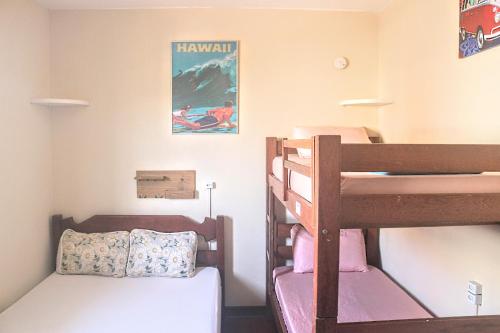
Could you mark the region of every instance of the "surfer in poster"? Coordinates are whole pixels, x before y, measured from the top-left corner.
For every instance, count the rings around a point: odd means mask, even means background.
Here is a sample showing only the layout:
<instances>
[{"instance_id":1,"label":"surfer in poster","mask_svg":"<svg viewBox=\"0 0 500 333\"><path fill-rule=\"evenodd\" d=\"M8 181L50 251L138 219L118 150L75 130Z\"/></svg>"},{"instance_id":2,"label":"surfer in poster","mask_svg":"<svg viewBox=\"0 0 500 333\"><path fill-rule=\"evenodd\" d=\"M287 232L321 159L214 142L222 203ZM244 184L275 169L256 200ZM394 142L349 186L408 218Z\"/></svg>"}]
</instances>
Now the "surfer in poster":
<instances>
[{"instance_id":1,"label":"surfer in poster","mask_svg":"<svg viewBox=\"0 0 500 333\"><path fill-rule=\"evenodd\" d=\"M234 113L233 106L233 102L228 101L221 107L209 110L204 114L188 114L188 113L192 106L186 106L177 111L173 111L173 118L174 124L178 124L190 129L195 130L214 128L233 128L237 126L230 120ZM192 122L190 118L200 117L198 119Z\"/></svg>"},{"instance_id":2,"label":"surfer in poster","mask_svg":"<svg viewBox=\"0 0 500 333\"><path fill-rule=\"evenodd\" d=\"M208 116L217 119L218 125L220 127L224 127L224 125L227 125L227 127L232 128L236 127L236 125L232 123L231 118L234 112L233 107L233 103L231 101L225 102L224 107L219 108L211 110L208 111Z\"/></svg>"},{"instance_id":3,"label":"surfer in poster","mask_svg":"<svg viewBox=\"0 0 500 333\"><path fill-rule=\"evenodd\" d=\"M237 134L238 130L239 107L238 100L238 43L234 41L204 41L200 42L172 42L172 134L218 133Z\"/></svg>"}]
</instances>

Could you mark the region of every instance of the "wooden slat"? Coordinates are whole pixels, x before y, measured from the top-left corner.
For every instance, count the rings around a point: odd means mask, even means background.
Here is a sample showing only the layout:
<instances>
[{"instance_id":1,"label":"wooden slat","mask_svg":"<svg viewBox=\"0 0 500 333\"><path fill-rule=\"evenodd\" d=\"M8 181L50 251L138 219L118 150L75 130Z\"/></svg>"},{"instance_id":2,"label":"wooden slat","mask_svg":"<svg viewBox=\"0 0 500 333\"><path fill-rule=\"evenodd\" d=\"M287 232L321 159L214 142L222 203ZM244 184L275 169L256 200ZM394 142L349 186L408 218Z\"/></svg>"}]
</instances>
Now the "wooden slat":
<instances>
[{"instance_id":1,"label":"wooden slat","mask_svg":"<svg viewBox=\"0 0 500 333\"><path fill-rule=\"evenodd\" d=\"M500 145L450 145L422 144L418 145L412 144L342 144L342 171L357 172L374 172L415 173L477 173L491 171L500 171Z\"/></svg>"},{"instance_id":2,"label":"wooden slat","mask_svg":"<svg viewBox=\"0 0 500 333\"><path fill-rule=\"evenodd\" d=\"M290 236L291 229L292 229L294 225L293 224L279 223L278 222L277 229L277 236L280 238L289 238Z\"/></svg>"},{"instance_id":3,"label":"wooden slat","mask_svg":"<svg viewBox=\"0 0 500 333\"><path fill-rule=\"evenodd\" d=\"M269 175L268 177L268 181L269 185L271 188L273 193L279 200L283 202L284 200L284 187L282 182L274 176L273 175Z\"/></svg>"},{"instance_id":4,"label":"wooden slat","mask_svg":"<svg viewBox=\"0 0 500 333\"><path fill-rule=\"evenodd\" d=\"M207 217L201 224L188 217L179 215L95 215L80 223L76 223L71 217L63 219L60 215L55 215L53 219L62 233L66 229L73 229L74 231L87 233L122 231L131 231L134 229L146 229L169 233L187 231L185 230L193 231L202 236L208 241L216 239L217 224L215 220ZM52 240L58 245L60 235Z\"/></svg>"},{"instance_id":5,"label":"wooden slat","mask_svg":"<svg viewBox=\"0 0 500 333\"><path fill-rule=\"evenodd\" d=\"M352 228L379 227L384 228L423 227L442 226L452 226L494 224L500 222L500 193L488 193L484 194L419 194L397 195L346 195L342 197L341 227L345 229Z\"/></svg>"},{"instance_id":6,"label":"wooden slat","mask_svg":"<svg viewBox=\"0 0 500 333\"><path fill-rule=\"evenodd\" d=\"M268 175L268 181L270 185L271 183L273 193L279 201L285 205L287 209L306 229L310 234L314 234L314 222L313 217L312 204L308 201L296 193L288 189L288 201L284 201L283 190L283 183L276 178L272 175Z\"/></svg>"},{"instance_id":7,"label":"wooden slat","mask_svg":"<svg viewBox=\"0 0 500 333\"><path fill-rule=\"evenodd\" d=\"M275 203L275 197L270 186L267 186L267 217L268 223L266 226L266 253L267 257L266 266L266 281L267 279L266 288L268 294L272 288L271 282L273 277L273 271L275 267L275 257L273 252L272 256L270 252L274 250L274 231L275 215L274 211ZM267 299L267 303L269 303L269 299Z\"/></svg>"},{"instance_id":8,"label":"wooden slat","mask_svg":"<svg viewBox=\"0 0 500 333\"><path fill-rule=\"evenodd\" d=\"M324 329L320 332L332 332L329 327L337 327L335 332L342 333L426 333L496 333L500 332L500 316L481 316L477 317L464 317L442 318L392 321L378 322L350 323L339 324L335 326L325 320Z\"/></svg>"},{"instance_id":9,"label":"wooden slat","mask_svg":"<svg viewBox=\"0 0 500 333\"><path fill-rule=\"evenodd\" d=\"M313 187L314 241L315 245L313 291L314 295L313 302L313 318L337 318L338 310L339 260L340 224L340 204L341 198L340 187L341 177L340 166L341 148L340 136L318 136L314 138L313 161Z\"/></svg>"},{"instance_id":10,"label":"wooden slat","mask_svg":"<svg viewBox=\"0 0 500 333\"><path fill-rule=\"evenodd\" d=\"M310 139L289 139L287 140L283 140L283 145L285 148L304 149L312 149L312 140Z\"/></svg>"},{"instance_id":11,"label":"wooden slat","mask_svg":"<svg viewBox=\"0 0 500 333\"><path fill-rule=\"evenodd\" d=\"M282 175L283 179L282 180L284 192L284 200L286 201L288 200L288 196L287 192L289 188L289 173L287 169L285 168L285 164L283 163L282 171ZM285 147L285 145L286 139L283 143L282 150L282 158L283 162L287 160L288 160L288 151Z\"/></svg>"},{"instance_id":12,"label":"wooden slat","mask_svg":"<svg viewBox=\"0 0 500 333\"><path fill-rule=\"evenodd\" d=\"M284 246L278 246L276 250L276 255L285 260L289 260L293 259L292 247L283 245Z\"/></svg>"},{"instance_id":13,"label":"wooden slat","mask_svg":"<svg viewBox=\"0 0 500 333\"><path fill-rule=\"evenodd\" d=\"M311 177L311 167L287 160L284 161L284 166L285 168L290 170L301 174L308 177Z\"/></svg>"},{"instance_id":14,"label":"wooden slat","mask_svg":"<svg viewBox=\"0 0 500 333\"><path fill-rule=\"evenodd\" d=\"M274 254L275 246L276 239L275 238L275 205L275 197L272 191L273 191L272 187L268 186L267 188L268 196L268 205L267 210L268 208L269 223L267 226L266 235L267 233L267 246L268 260L266 269L267 277L268 281L272 280L273 275L273 271L275 267L276 263L276 258ZM269 289L269 285L267 288Z\"/></svg>"}]
</instances>

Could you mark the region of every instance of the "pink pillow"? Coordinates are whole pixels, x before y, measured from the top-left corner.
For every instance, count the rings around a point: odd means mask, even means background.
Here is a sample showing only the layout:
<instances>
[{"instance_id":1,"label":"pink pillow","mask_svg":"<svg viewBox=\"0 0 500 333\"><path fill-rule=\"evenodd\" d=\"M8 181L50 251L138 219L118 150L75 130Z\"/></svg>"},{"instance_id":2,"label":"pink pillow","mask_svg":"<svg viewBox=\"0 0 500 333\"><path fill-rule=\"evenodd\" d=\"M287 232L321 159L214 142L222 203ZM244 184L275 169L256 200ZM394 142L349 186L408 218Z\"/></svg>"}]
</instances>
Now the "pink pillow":
<instances>
[{"instance_id":1,"label":"pink pillow","mask_svg":"<svg viewBox=\"0 0 500 333\"><path fill-rule=\"evenodd\" d=\"M313 236L308 233L300 224L295 224L291 230L292 245L293 249L294 273L309 273L313 272L314 262L314 240Z\"/></svg>"},{"instance_id":2,"label":"pink pillow","mask_svg":"<svg viewBox=\"0 0 500 333\"><path fill-rule=\"evenodd\" d=\"M368 271L366 256L365 240L362 230L356 229L354 230L341 230L340 237L340 263L339 268L341 272L364 272ZM294 273L312 273L314 265L314 238L301 225L297 224L291 230L292 245L293 247Z\"/></svg>"},{"instance_id":3,"label":"pink pillow","mask_svg":"<svg viewBox=\"0 0 500 333\"><path fill-rule=\"evenodd\" d=\"M365 238L361 229L354 229L350 230L340 230L340 271L345 272L366 272L368 271L366 255Z\"/></svg>"}]
</instances>

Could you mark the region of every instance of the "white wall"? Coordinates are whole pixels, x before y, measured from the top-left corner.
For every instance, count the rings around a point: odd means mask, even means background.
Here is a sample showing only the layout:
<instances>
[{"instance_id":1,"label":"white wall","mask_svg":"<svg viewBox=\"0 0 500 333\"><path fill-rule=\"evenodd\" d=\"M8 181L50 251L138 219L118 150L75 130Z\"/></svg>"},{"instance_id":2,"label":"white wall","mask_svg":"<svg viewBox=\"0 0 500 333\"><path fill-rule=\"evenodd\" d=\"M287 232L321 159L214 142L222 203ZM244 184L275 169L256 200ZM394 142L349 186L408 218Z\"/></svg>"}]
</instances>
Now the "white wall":
<instances>
[{"instance_id":1,"label":"white wall","mask_svg":"<svg viewBox=\"0 0 500 333\"><path fill-rule=\"evenodd\" d=\"M55 95L89 99L91 108L58 113L53 116L53 131L55 174L55 211L83 219L98 213L184 214L200 220L208 214L208 193L202 190L203 181L211 179L217 182L217 189L214 193L214 213L228 216L232 221L227 228L227 300L229 305L262 305L265 298L265 136L288 136L295 125L343 125L377 127L377 114L371 110L343 110L337 105L341 99L371 96L377 92L377 18L373 14L302 11L226 10L197 10L55 11L51 13L51 77L52 91ZM170 43L175 40L240 40L240 135L171 136ZM137 200L133 178L137 169L196 169L200 198L196 200ZM341 73L333 68L334 57L343 55L349 57L352 66Z\"/></svg>"},{"instance_id":2,"label":"white wall","mask_svg":"<svg viewBox=\"0 0 500 333\"><path fill-rule=\"evenodd\" d=\"M0 169L0 258L1 267L0 282L0 312L46 276L50 269L49 223L52 195L52 163L50 125L50 113L45 109L30 105L30 99L36 96L46 96L49 92L49 13L29 0L1 0L0 5L0 153L1 158Z\"/></svg>"},{"instance_id":3,"label":"white wall","mask_svg":"<svg viewBox=\"0 0 500 333\"><path fill-rule=\"evenodd\" d=\"M424 1L416 0L397 0L379 17L380 83L380 96L396 101L394 105L386 108L380 114L380 128L387 142L436 143L500 143L500 114L497 99L500 47L495 48L466 59L458 59L459 4L457 0ZM475 313L473 306L466 303L465 293L468 280L475 279L484 284L484 304L480 314L500 314L500 262L497 257L500 252L500 227L467 227L460 228L399 230L383 231L382 242L384 267L438 315L471 315Z\"/></svg>"}]
</instances>

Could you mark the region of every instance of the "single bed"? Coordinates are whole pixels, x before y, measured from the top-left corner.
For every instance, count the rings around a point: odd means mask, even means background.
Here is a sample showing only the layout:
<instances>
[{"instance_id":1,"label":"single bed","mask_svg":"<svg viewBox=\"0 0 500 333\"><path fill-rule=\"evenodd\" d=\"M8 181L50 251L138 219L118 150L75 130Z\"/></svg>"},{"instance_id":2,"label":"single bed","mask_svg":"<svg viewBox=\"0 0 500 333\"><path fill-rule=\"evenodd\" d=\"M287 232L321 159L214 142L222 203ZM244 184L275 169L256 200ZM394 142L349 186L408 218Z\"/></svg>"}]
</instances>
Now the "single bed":
<instances>
[{"instance_id":1,"label":"single bed","mask_svg":"<svg viewBox=\"0 0 500 333\"><path fill-rule=\"evenodd\" d=\"M351 195L364 194L411 194L434 193L497 193L500 186L500 173L464 174L404 175L392 175L380 173L357 172L342 172L341 188L342 194ZM296 172L290 170L289 175L289 183L290 189L308 201L312 201L312 187L311 178ZM272 166L272 170L275 177L283 182L283 160L282 156L277 156L273 159ZM310 166L312 159L302 158L295 154L290 154L287 159L301 165Z\"/></svg>"},{"instance_id":2,"label":"single bed","mask_svg":"<svg viewBox=\"0 0 500 333\"><path fill-rule=\"evenodd\" d=\"M430 314L395 283L377 268L370 266L368 272L340 272L339 279L339 314L338 319L340 323L364 322L394 320L433 318ZM289 267L279 267L274 270L275 290L284 318L288 333L295 333L312 332L313 288L313 273L297 274Z\"/></svg>"},{"instance_id":3,"label":"single bed","mask_svg":"<svg viewBox=\"0 0 500 333\"><path fill-rule=\"evenodd\" d=\"M220 332L221 302L221 283L218 270L212 267L197 268L194 278L111 278L95 276L77 276L52 274L16 303L0 315L0 333L77 333L100 332L176 332L211 333Z\"/></svg>"},{"instance_id":4,"label":"single bed","mask_svg":"<svg viewBox=\"0 0 500 333\"><path fill-rule=\"evenodd\" d=\"M194 231L206 240L217 242L217 250L197 249L197 266L194 276L190 278L145 277L135 278L129 277L119 278L85 275L62 275L53 273L22 298L0 315L0 333L81 333L94 332L118 333L147 332L220 333L221 329L222 310L224 306L224 247L223 218L219 217L215 220L207 218L201 224L183 216L95 216L81 223L75 224L72 218L64 219L58 215L53 218L54 249L55 249L64 230L69 229L86 233L120 231L130 231L134 229L147 229L162 232Z\"/></svg>"}]
</instances>

